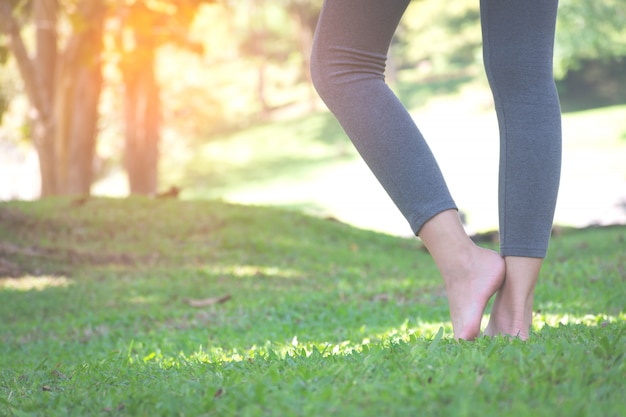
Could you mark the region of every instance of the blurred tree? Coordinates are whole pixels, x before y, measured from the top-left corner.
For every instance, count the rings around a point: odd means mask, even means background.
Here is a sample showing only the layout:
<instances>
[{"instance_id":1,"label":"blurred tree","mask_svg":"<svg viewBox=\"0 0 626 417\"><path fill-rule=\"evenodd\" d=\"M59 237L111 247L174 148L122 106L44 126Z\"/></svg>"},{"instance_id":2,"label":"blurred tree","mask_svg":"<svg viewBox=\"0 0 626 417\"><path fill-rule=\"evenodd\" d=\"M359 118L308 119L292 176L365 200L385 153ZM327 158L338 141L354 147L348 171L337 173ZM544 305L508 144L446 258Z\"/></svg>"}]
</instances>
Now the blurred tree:
<instances>
[{"instance_id":1,"label":"blurred tree","mask_svg":"<svg viewBox=\"0 0 626 417\"><path fill-rule=\"evenodd\" d=\"M8 48L16 59L32 110L30 134L39 157L42 196L88 194L93 180L93 167L98 117L98 104L103 82L102 71L103 36L107 19L116 36L125 91L125 165L128 175L131 193L154 194L157 188L158 148L160 125L160 91L155 75L154 62L157 49L167 41L185 49L202 52L202 48L187 38L187 30L200 3L214 3L216 0L133 0L76 0L60 3L56 0L34 0L27 2L12 0L0 0L0 31L9 39ZM33 21L35 29L35 51L31 58L22 34L22 26L29 20ZM59 14L67 13L71 31L60 36ZM0 59L4 54L5 48L0 48Z\"/></svg>"},{"instance_id":2,"label":"blurred tree","mask_svg":"<svg viewBox=\"0 0 626 417\"><path fill-rule=\"evenodd\" d=\"M295 26L298 36L300 51L302 55L302 72L309 86L309 101L312 109L317 101L317 95L312 87L310 68L310 58L314 35L315 30L322 5L322 1L298 0L283 0Z\"/></svg>"},{"instance_id":3,"label":"blurred tree","mask_svg":"<svg viewBox=\"0 0 626 417\"><path fill-rule=\"evenodd\" d=\"M481 46L479 3L474 0L423 0L412 2L402 22L398 34L398 45L404 65L413 65L417 62L428 62L434 71L450 72L455 67L465 67L473 63L478 64L481 58L480 51ZM618 61L626 58L626 0L560 0L555 48L555 74L557 78L564 78L569 71L575 71L590 61Z\"/></svg>"},{"instance_id":4,"label":"blurred tree","mask_svg":"<svg viewBox=\"0 0 626 417\"><path fill-rule=\"evenodd\" d=\"M393 47L393 51L399 68L407 67L412 68L416 67L427 76L438 74L448 76L453 73L479 68L480 58L481 38L479 2L475 0L423 0L411 2L396 34Z\"/></svg>"},{"instance_id":5,"label":"blurred tree","mask_svg":"<svg viewBox=\"0 0 626 417\"><path fill-rule=\"evenodd\" d=\"M310 57L314 32L323 0L274 0L270 2L258 0L248 0L246 5L247 15L246 33L242 40L241 49L245 56L254 58L257 63L258 73L257 95L263 115L268 115L273 108L268 102L266 91L266 71L268 64L273 61L284 65L294 53L298 55L300 66L300 81L306 82L309 87L309 100L312 107L317 101L317 96L312 87L310 80ZM241 8L241 2L237 5Z\"/></svg>"},{"instance_id":6,"label":"blurred tree","mask_svg":"<svg viewBox=\"0 0 626 417\"><path fill-rule=\"evenodd\" d=\"M285 48L281 48L281 38L280 34L270 28L268 24L268 20L266 16L268 8L263 5L260 1L254 0L249 3L246 9L247 19L247 31L240 47L244 55L248 57L252 57L257 63L257 98L261 108L261 113L265 116L269 114L270 110L266 93L266 74L267 62L284 56ZM282 40L286 40L283 36Z\"/></svg>"},{"instance_id":7,"label":"blurred tree","mask_svg":"<svg viewBox=\"0 0 626 417\"><path fill-rule=\"evenodd\" d=\"M64 49L58 46L57 16L59 12L59 3L55 0L34 0L25 6L32 6L31 10L11 0L0 0L0 20L2 31L9 39L9 48L16 59L29 101L32 107L31 118L31 135L40 161L41 193L43 197L58 194L87 194L91 185L93 156L97 121L97 107L102 81L99 58L102 47L102 34L105 8L99 0L79 0L71 14L72 32L67 39ZM21 33L20 16L31 17L35 24L35 57L30 56Z\"/></svg>"},{"instance_id":8,"label":"blurred tree","mask_svg":"<svg viewBox=\"0 0 626 417\"><path fill-rule=\"evenodd\" d=\"M70 16L74 28L58 61L56 79L49 80L56 89L54 108L55 112L54 121L56 125L55 133L57 150L57 162L59 169L57 173L57 194L89 194L93 178L93 166L98 120L98 107L103 81L101 67L101 54L103 47L102 37L106 8L101 0L80 0Z\"/></svg>"},{"instance_id":9,"label":"blurred tree","mask_svg":"<svg viewBox=\"0 0 626 417\"><path fill-rule=\"evenodd\" d=\"M557 26L557 38L555 54L555 70L558 78L564 78L569 71L580 69L583 63L591 61L618 61L626 58L626 0L563 0L560 5Z\"/></svg>"},{"instance_id":10,"label":"blurred tree","mask_svg":"<svg viewBox=\"0 0 626 417\"><path fill-rule=\"evenodd\" d=\"M155 194L157 190L160 131L161 127L161 111L160 88L155 75L155 59L158 48L166 43L172 42L178 46L202 54L202 46L190 40L187 35L189 27L199 6L203 3L214 3L216 0L191 0L147 1L138 0L133 2L119 2L114 12L118 21L116 38L117 48L121 54L120 64L125 92L124 106L125 136L125 149L124 162L128 176L130 192L134 194Z\"/></svg>"},{"instance_id":11,"label":"blurred tree","mask_svg":"<svg viewBox=\"0 0 626 417\"><path fill-rule=\"evenodd\" d=\"M10 98L6 96L5 90L3 89L7 87L3 86L4 88L0 88L0 122L1 124L4 112L6 112L9 106ZM0 43L0 66L4 65L7 61L9 56L9 49L7 44ZM4 79L0 79L0 83L6 82ZM2 23L1 19L0 23Z\"/></svg>"}]
</instances>

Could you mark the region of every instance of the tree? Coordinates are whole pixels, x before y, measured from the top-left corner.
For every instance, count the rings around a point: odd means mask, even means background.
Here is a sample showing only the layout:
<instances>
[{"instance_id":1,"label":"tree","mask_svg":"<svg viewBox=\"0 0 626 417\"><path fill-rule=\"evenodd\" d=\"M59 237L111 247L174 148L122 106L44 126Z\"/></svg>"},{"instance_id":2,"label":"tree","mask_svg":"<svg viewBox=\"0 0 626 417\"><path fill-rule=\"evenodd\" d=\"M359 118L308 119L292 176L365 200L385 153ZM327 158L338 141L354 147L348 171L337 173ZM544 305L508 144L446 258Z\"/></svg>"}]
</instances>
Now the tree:
<instances>
[{"instance_id":1,"label":"tree","mask_svg":"<svg viewBox=\"0 0 626 417\"><path fill-rule=\"evenodd\" d=\"M569 71L578 69L583 62L609 60L620 60L626 58L626 3L622 0L571 0L563 2L560 6L557 24L557 39L555 51L555 72L559 78L563 78Z\"/></svg>"},{"instance_id":2,"label":"tree","mask_svg":"<svg viewBox=\"0 0 626 417\"><path fill-rule=\"evenodd\" d=\"M300 71L301 81L305 81L309 87L309 102L312 109L317 101L317 95L312 86L310 71L310 57L314 32L322 2L318 0L275 0L270 3L257 0L249 0L245 3L237 2L239 7L245 8L247 13L245 33L241 43L241 51L246 57L255 59L258 71L257 97L260 105L262 114L266 116L273 110L266 96L266 70L270 62L285 62L291 54L295 53L299 54L301 65Z\"/></svg>"},{"instance_id":3,"label":"tree","mask_svg":"<svg viewBox=\"0 0 626 417\"><path fill-rule=\"evenodd\" d=\"M213 3L215 0L197 0L173 1L156 3L155 2L137 1L129 5L122 3L116 10L116 17L119 21L119 30L115 37L118 48L121 54L120 65L124 86L125 149L124 162L128 177L130 192L134 194L153 194L157 192L159 149L161 118L160 88L155 75L155 59L158 48L169 41L197 53L202 53L202 48L188 38L187 31L199 6L203 3Z\"/></svg>"},{"instance_id":4,"label":"tree","mask_svg":"<svg viewBox=\"0 0 626 417\"><path fill-rule=\"evenodd\" d=\"M314 108L317 98L317 93L313 90L310 69L310 59L313 42L314 34L321 8L321 2L317 1L303 0L288 0L286 7L297 29L300 51L302 55L302 71L309 86L309 101L312 108Z\"/></svg>"},{"instance_id":5,"label":"tree","mask_svg":"<svg viewBox=\"0 0 626 417\"><path fill-rule=\"evenodd\" d=\"M127 170L131 193L152 194L156 192L158 171L158 148L160 125L160 92L154 69L155 56L159 47L169 41L185 48L201 52L185 35L198 7L203 3L213 3L214 0L175 0L155 2L139 0L132 2L113 0L79 0L63 3L71 12L67 15L71 28L62 47L59 40L59 17L62 11L58 0L33 0L25 5L33 7L19 7L13 0L0 0L0 23L2 33L8 37L10 50L16 59L29 101L32 107L31 136L39 158L42 196L88 194L93 180L93 167L98 121L98 105L103 82L102 69L103 36L106 19L119 21L117 37L121 57L120 64L125 90L124 110L125 132L125 166ZM36 29L34 57L29 53L22 35L23 21L30 16Z\"/></svg>"},{"instance_id":6,"label":"tree","mask_svg":"<svg viewBox=\"0 0 626 417\"><path fill-rule=\"evenodd\" d=\"M58 90L54 107L56 127L57 159L60 168L57 174L59 186L57 190L58 194L89 194L93 178L93 167L98 119L98 105L103 82L101 68L102 36L106 11L102 1L94 0L83 0L79 2L77 11L78 15L74 17L75 30L69 39L59 64L56 85Z\"/></svg>"},{"instance_id":7,"label":"tree","mask_svg":"<svg viewBox=\"0 0 626 417\"><path fill-rule=\"evenodd\" d=\"M0 20L2 31L9 39L9 48L16 59L29 101L32 107L31 134L40 161L41 193L42 197L60 194L88 194L92 178L92 167L97 121L97 108L102 82L100 57L105 10L101 0L79 0L71 19L73 29L63 49L59 47L57 23L60 4L55 0L32 0L32 15L36 30L34 58L30 55L21 34L21 25L17 16L19 11L10 0L0 0Z\"/></svg>"}]
</instances>

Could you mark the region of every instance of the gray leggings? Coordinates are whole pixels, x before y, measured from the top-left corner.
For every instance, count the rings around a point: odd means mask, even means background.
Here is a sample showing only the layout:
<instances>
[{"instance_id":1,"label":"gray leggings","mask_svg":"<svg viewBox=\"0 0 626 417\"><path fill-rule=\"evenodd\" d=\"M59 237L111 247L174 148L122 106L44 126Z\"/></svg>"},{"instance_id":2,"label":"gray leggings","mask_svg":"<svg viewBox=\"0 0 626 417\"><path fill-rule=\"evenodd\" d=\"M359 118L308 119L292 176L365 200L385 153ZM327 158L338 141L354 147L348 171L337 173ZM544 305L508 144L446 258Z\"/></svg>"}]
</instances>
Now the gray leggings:
<instances>
[{"instance_id":1,"label":"gray leggings","mask_svg":"<svg viewBox=\"0 0 626 417\"><path fill-rule=\"evenodd\" d=\"M560 177L561 151L561 122L560 107L552 72L553 47L557 7L557 0L480 0L483 39L483 55L487 74L494 97L500 132L499 209L501 255L545 258L550 236ZM312 74L315 87L324 101L337 118L361 155L407 220L416 235L428 220L442 211L456 208L438 165L425 140L407 111L385 83L384 74L387 52L395 30L410 0L325 0L318 24L312 56Z\"/></svg>"}]
</instances>

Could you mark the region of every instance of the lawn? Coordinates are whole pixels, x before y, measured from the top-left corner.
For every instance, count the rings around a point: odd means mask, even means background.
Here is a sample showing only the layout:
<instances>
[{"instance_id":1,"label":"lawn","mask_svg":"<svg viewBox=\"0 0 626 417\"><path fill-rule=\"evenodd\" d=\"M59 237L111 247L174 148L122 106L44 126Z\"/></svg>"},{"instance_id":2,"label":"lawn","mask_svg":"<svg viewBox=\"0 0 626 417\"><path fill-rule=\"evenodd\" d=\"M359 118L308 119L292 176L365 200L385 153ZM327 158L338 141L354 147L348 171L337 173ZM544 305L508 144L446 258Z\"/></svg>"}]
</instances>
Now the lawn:
<instances>
[{"instance_id":1,"label":"lawn","mask_svg":"<svg viewBox=\"0 0 626 417\"><path fill-rule=\"evenodd\" d=\"M140 198L75 201L60 198L31 202L0 202L0 416L258 416L416 416L624 416L623 390L626 373L626 226L580 230L560 229L555 237L538 286L532 339L527 342L497 338L481 338L474 342L453 341L442 283L430 258L418 241L360 229L343 223L276 208L233 205L222 202Z\"/></svg>"}]
</instances>

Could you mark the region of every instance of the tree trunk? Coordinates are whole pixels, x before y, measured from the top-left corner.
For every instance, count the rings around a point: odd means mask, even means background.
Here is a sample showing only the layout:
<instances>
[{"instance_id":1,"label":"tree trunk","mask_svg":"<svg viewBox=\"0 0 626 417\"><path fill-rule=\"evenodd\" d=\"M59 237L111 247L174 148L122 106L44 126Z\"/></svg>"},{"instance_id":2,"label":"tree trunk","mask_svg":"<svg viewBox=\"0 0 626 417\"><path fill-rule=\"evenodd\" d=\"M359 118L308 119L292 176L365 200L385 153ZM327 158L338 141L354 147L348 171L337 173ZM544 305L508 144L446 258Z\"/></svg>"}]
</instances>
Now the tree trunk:
<instances>
[{"instance_id":1,"label":"tree trunk","mask_svg":"<svg viewBox=\"0 0 626 417\"><path fill-rule=\"evenodd\" d=\"M39 157L41 181L41 196L45 197L58 193L57 181L58 165L55 160L54 144L55 128L53 113L55 71L57 60L57 13L58 5L56 0L34 0L33 7L36 29L36 54L34 60L34 83L38 90L41 103L40 115L33 122L33 138Z\"/></svg>"},{"instance_id":2,"label":"tree trunk","mask_svg":"<svg viewBox=\"0 0 626 417\"><path fill-rule=\"evenodd\" d=\"M307 82L309 97L309 105L311 110L315 110L317 106L318 98L317 94L314 90L310 71L310 57L312 49L314 33L315 28L308 24L307 15L303 16L303 11L298 8L293 8L291 11L291 18L295 23L298 34L300 50L302 57L302 71Z\"/></svg>"},{"instance_id":3,"label":"tree trunk","mask_svg":"<svg viewBox=\"0 0 626 417\"><path fill-rule=\"evenodd\" d=\"M140 54L141 59L128 58L132 61L123 66L125 89L125 162L131 194L156 195L158 181L158 146L160 137L160 103L159 90L154 70L155 53L154 48L144 44Z\"/></svg>"},{"instance_id":4,"label":"tree trunk","mask_svg":"<svg viewBox=\"0 0 626 417\"><path fill-rule=\"evenodd\" d=\"M56 64L57 60L57 12L58 6L56 0L35 0L33 5L36 29L36 50L35 63L36 73L35 75L38 88L39 88L45 113L51 116L55 90L54 85Z\"/></svg>"},{"instance_id":5,"label":"tree trunk","mask_svg":"<svg viewBox=\"0 0 626 417\"><path fill-rule=\"evenodd\" d=\"M41 189L40 194L41 197L48 197L58 194L56 177L57 169L57 165L55 159L54 136L54 126L52 122L46 122L38 118L31 122L32 134L32 138L38 157Z\"/></svg>"},{"instance_id":6,"label":"tree trunk","mask_svg":"<svg viewBox=\"0 0 626 417\"><path fill-rule=\"evenodd\" d=\"M56 55L56 2L49 0L38 0L33 3L37 33L37 41L43 42L38 45L36 59L32 60L29 55L20 33L20 28L13 16L11 2L7 0L0 0L0 26L9 39L9 46L17 62L20 74L24 83L27 96L32 107L31 118L32 139L39 158L41 182L41 196L48 196L56 193L56 174L54 158L54 125L51 113L53 91L52 86L41 85L54 77L54 71Z\"/></svg>"},{"instance_id":7,"label":"tree trunk","mask_svg":"<svg viewBox=\"0 0 626 417\"><path fill-rule=\"evenodd\" d=\"M269 117L270 113L270 106L268 103L266 91L266 58L259 54L259 63L257 69L257 98L260 104L261 108L261 116L265 118Z\"/></svg>"},{"instance_id":8,"label":"tree trunk","mask_svg":"<svg viewBox=\"0 0 626 417\"><path fill-rule=\"evenodd\" d=\"M102 78L100 57L103 47L102 39L105 9L100 0L83 0L79 5L79 12L83 20L90 23L71 36L64 51L59 69L58 83L55 106L55 118L57 125L55 141L56 147L56 154L59 170L57 174L57 189L60 194L75 195L88 195L93 181L93 162L97 132L98 106L102 83Z\"/></svg>"},{"instance_id":9,"label":"tree trunk","mask_svg":"<svg viewBox=\"0 0 626 417\"><path fill-rule=\"evenodd\" d=\"M74 194L89 195L93 179L93 165L96 143L99 99L102 86L102 75L99 68L80 68L76 77L76 89L73 96L73 103L71 123L69 133L69 160L67 176L64 192L68 194Z\"/></svg>"}]
</instances>

